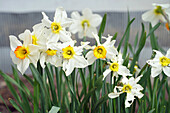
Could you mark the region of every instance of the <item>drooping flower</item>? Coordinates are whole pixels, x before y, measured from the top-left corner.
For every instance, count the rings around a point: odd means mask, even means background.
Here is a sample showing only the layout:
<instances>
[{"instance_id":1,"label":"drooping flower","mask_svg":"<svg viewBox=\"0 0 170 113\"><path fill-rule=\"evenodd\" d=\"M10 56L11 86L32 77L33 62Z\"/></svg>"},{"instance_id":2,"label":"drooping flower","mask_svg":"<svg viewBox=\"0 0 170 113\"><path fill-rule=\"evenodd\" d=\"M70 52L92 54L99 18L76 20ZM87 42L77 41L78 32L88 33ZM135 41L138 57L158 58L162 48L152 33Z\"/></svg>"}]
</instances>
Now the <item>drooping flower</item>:
<instances>
[{"instance_id":1,"label":"drooping flower","mask_svg":"<svg viewBox=\"0 0 170 113\"><path fill-rule=\"evenodd\" d=\"M140 98L139 99L143 97L143 94L139 91L143 90L143 87L139 84L136 83L140 80L140 79L142 76L142 75L136 78L132 77L128 79L125 77L124 76L122 80L123 86L115 86L114 91L114 92L108 94L108 95L110 98L114 98L119 97L120 94L125 93L126 93L125 108L130 107L133 102L135 98L136 97Z\"/></svg>"},{"instance_id":2,"label":"drooping flower","mask_svg":"<svg viewBox=\"0 0 170 113\"><path fill-rule=\"evenodd\" d=\"M79 46L78 47L73 45L76 43L73 41L69 42L66 42L62 44L59 46L62 51L63 63L62 65L64 72L65 70L66 76L69 76L72 72L74 69L75 68L85 68L88 64L87 60L84 58L82 54L84 46L85 46L87 45Z\"/></svg>"},{"instance_id":3,"label":"drooping flower","mask_svg":"<svg viewBox=\"0 0 170 113\"><path fill-rule=\"evenodd\" d=\"M106 40L102 45L99 40L99 36L98 35L93 33L94 38L96 39L97 45L98 46L92 46L91 49L93 49L89 51L86 55L87 60L90 66L96 59L99 59L112 58L112 57L117 55L118 54L116 48L114 46L115 40L111 40L112 38L112 36L108 36L108 38L104 37L101 38L106 39Z\"/></svg>"},{"instance_id":4,"label":"drooping flower","mask_svg":"<svg viewBox=\"0 0 170 113\"><path fill-rule=\"evenodd\" d=\"M92 32L95 33L97 33L97 28L95 27L99 26L100 22L101 24L102 18L101 16L97 14L93 14L91 10L87 8L82 11L82 16L79 16L81 15L77 12L72 12L71 17L74 19L74 23L70 26L69 31L70 31L74 34L78 32L78 36L79 38L83 38L83 36L93 37Z\"/></svg>"},{"instance_id":5,"label":"drooping flower","mask_svg":"<svg viewBox=\"0 0 170 113\"><path fill-rule=\"evenodd\" d=\"M14 64L16 64L19 71L23 74L29 66L30 63L32 63L36 66L35 67L37 66L37 62L39 58L39 50L38 46L32 44L32 39L31 34L29 30L25 30L25 32L19 35L19 38L23 40L23 45L15 36L11 35L9 37L10 41L10 45L11 49L10 55Z\"/></svg>"},{"instance_id":6,"label":"drooping flower","mask_svg":"<svg viewBox=\"0 0 170 113\"><path fill-rule=\"evenodd\" d=\"M169 7L170 9L170 4L155 4L154 2L153 7L154 5L154 9L151 10L146 12L142 15L142 19L145 21L151 22L152 26L154 26L160 21L162 21L164 23L169 22L167 20L170 16L170 12Z\"/></svg>"},{"instance_id":7,"label":"drooping flower","mask_svg":"<svg viewBox=\"0 0 170 113\"><path fill-rule=\"evenodd\" d=\"M131 72L127 69L127 67L122 65L123 63L122 55L120 52L117 56L112 58L111 61L113 62L108 62L109 66L109 68L104 71L103 76L104 74L103 81L107 75L112 72L113 72L113 76L112 77L116 76L117 77L119 76L117 75L122 75L123 77L126 76L131 76L133 75L129 73Z\"/></svg>"},{"instance_id":8,"label":"drooping flower","mask_svg":"<svg viewBox=\"0 0 170 113\"><path fill-rule=\"evenodd\" d=\"M49 63L56 66L57 67L62 66L62 60L61 51L59 49L55 49L47 48L45 50L45 48L41 51L40 58L40 63L43 69L44 67L45 69L45 63Z\"/></svg>"},{"instance_id":9,"label":"drooping flower","mask_svg":"<svg viewBox=\"0 0 170 113\"><path fill-rule=\"evenodd\" d=\"M158 76L162 71L162 69L164 73L169 77L170 77L170 49L168 49L167 54L165 56L160 52L156 50L153 51L156 52L155 58L151 60L148 60L147 63L152 66L151 71L151 76L154 77Z\"/></svg>"},{"instance_id":10,"label":"drooping flower","mask_svg":"<svg viewBox=\"0 0 170 113\"><path fill-rule=\"evenodd\" d=\"M50 21L44 12L42 12L43 17L42 22L44 26L47 29L43 31L47 34L48 34L48 37L49 41L56 42L60 39L63 42L69 41L73 40L71 38L71 33L67 31L66 32L66 28L70 26L72 24L72 20L68 18L67 17L66 11L62 8L57 8L55 13L54 20L53 22Z\"/></svg>"}]
</instances>

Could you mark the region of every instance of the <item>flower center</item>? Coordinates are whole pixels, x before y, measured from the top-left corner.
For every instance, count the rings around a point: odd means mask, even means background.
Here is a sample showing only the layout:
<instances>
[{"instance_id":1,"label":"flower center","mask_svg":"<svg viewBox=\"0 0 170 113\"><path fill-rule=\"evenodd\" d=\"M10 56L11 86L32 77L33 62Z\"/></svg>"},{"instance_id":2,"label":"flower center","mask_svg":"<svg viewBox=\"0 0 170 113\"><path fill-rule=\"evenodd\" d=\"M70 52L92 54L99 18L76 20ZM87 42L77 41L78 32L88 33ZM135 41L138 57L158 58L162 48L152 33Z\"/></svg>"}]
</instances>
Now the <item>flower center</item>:
<instances>
[{"instance_id":1,"label":"flower center","mask_svg":"<svg viewBox=\"0 0 170 113\"><path fill-rule=\"evenodd\" d=\"M123 85L122 91L128 93L130 93L132 88L133 87L129 84L124 84L126 85Z\"/></svg>"},{"instance_id":2,"label":"flower center","mask_svg":"<svg viewBox=\"0 0 170 113\"><path fill-rule=\"evenodd\" d=\"M164 56L160 58L160 64L163 66L168 66L170 63L170 59Z\"/></svg>"},{"instance_id":3,"label":"flower center","mask_svg":"<svg viewBox=\"0 0 170 113\"><path fill-rule=\"evenodd\" d=\"M34 35L32 35L32 44L37 45L38 45L37 42L37 37Z\"/></svg>"},{"instance_id":4,"label":"flower center","mask_svg":"<svg viewBox=\"0 0 170 113\"><path fill-rule=\"evenodd\" d=\"M60 24L60 23L53 22L52 24L51 22L51 28L53 33L59 33L59 32L62 28Z\"/></svg>"},{"instance_id":5,"label":"flower center","mask_svg":"<svg viewBox=\"0 0 170 113\"><path fill-rule=\"evenodd\" d=\"M67 59L71 59L75 53L74 49L72 49L74 48L69 45L68 47L62 49L63 53L63 57Z\"/></svg>"},{"instance_id":6,"label":"flower center","mask_svg":"<svg viewBox=\"0 0 170 113\"><path fill-rule=\"evenodd\" d=\"M156 9L154 9L155 14L161 14L163 11L161 6L156 6Z\"/></svg>"},{"instance_id":7,"label":"flower center","mask_svg":"<svg viewBox=\"0 0 170 113\"><path fill-rule=\"evenodd\" d=\"M119 68L119 64L115 62L116 63L112 63L110 66L110 69L115 72L117 72Z\"/></svg>"},{"instance_id":8,"label":"flower center","mask_svg":"<svg viewBox=\"0 0 170 113\"><path fill-rule=\"evenodd\" d=\"M83 20L81 23L81 24L83 28L88 27L90 26L90 22L87 20Z\"/></svg>"},{"instance_id":9,"label":"flower center","mask_svg":"<svg viewBox=\"0 0 170 113\"><path fill-rule=\"evenodd\" d=\"M49 49L46 51L47 55L52 56L56 55L57 50L53 50Z\"/></svg>"},{"instance_id":10,"label":"flower center","mask_svg":"<svg viewBox=\"0 0 170 113\"><path fill-rule=\"evenodd\" d=\"M30 53L28 48L21 46L17 46L17 47L14 52L17 58L21 59L25 59L29 54Z\"/></svg>"},{"instance_id":11,"label":"flower center","mask_svg":"<svg viewBox=\"0 0 170 113\"><path fill-rule=\"evenodd\" d=\"M105 46L99 46L95 47L95 48L93 52L94 56L97 58L102 58L102 59L106 58L106 54L107 52L105 48L103 47Z\"/></svg>"}]
</instances>

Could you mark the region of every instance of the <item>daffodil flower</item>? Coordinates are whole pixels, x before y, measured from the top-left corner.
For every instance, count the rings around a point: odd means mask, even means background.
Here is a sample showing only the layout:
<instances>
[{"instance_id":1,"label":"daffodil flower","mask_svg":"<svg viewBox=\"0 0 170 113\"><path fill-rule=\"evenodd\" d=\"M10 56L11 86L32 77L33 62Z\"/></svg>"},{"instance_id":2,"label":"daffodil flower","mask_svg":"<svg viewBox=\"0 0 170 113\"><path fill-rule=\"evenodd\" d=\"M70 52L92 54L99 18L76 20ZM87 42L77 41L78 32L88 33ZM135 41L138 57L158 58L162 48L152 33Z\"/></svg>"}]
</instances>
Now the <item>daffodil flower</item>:
<instances>
[{"instance_id":1,"label":"daffodil flower","mask_svg":"<svg viewBox=\"0 0 170 113\"><path fill-rule=\"evenodd\" d=\"M10 45L11 49L10 55L12 59L13 63L17 65L17 69L23 74L29 66L30 63L32 63L36 66L35 67L37 66L37 62L39 58L39 47L35 45L32 44L32 39L31 34L29 30L26 30L25 32L19 35L19 38L23 40L23 45L15 36L11 35L9 37L10 41Z\"/></svg>"},{"instance_id":2,"label":"daffodil flower","mask_svg":"<svg viewBox=\"0 0 170 113\"><path fill-rule=\"evenodd\" d=\"M162 71L162 69L164 73L169 77L170 77L170 49L168 49L167 54L165 56L160 52L156 50L153 51L156 52L155 58L151 60L148 60L147 63L152 66L151 71L151 76L154 77L158 76Z\"/></svg>"},{"instance_id":3,"label":"daffodil flower","mask_svg":"<svg viewBox=\"0 0 170 113\"><path fill-rule=\"evenodd\" d=\"M96 39L97 45L98 46L93 46L90 48L88 49L93 49L89 51L86 55L87 60L90 66L96 59L100 59L111 58L114 56L116 56L117 53L118 55L116 48L114 46L115 40L112 40L111 42L112 36L108 36L108 38L104 37L101 38L106 39L106 40L102 45L99 40L99 36L98 35L93 33L94 38Z\"/></svg>"},{"instance_id":4,"label":"daffodil flower","mask_svg":"<svg viewBox=\"0 0 170 113\"><path fill-rule=\"evenodd\" d=\"M118 77L118 75L127 76L131 76L133 75L129 73L131 72L127 69L127 67L122 65L123 63L122 55L120 52L117 56L112 58L111 61L113 62L108 62L109 66L109 68L104 71L103 76L104 74L103 81L107 75L112 72L113 72L113 76L112 79L115 75L115 77Z\"/></svg>"},{"instance_id":5,"label":"daffodil flower","mask_svg":"<svg viewBox=\"0 0 170 113\"><path fill-rule=\"evenodd\" d=\"M40 23L33 26L33 32L31 33L32 39L32 44L39 46L40 51L44 50L45 48L46 50L47 43L48 41L47 36L48 38L48 34L45 34L44 31L45 29L42 23Z\"/></svg>"},{"instance_id":6,"label":"daffodil flower","mask_svg":"<svg viewBox=\"0 0 170 113\"><path fill-rule=\"evenodd\" d=\"M152 26L154 26L160 21L164 22L164 23L168 22L167 18L168 20L167 14L170 18L170 12L169 7L170 9L170 4L155 4L154 2L153 7L154 5L154 9L151 10L146 12L142 15L142 19L145 21L151 22Z\"/></svg>"},{"instance_id":7,"label":"daffodil flower","mask_svg":"<svg viewBox=\"0 0 170 113\"><path fill-rule=\"evenodd\" d=\"M120 94L125 93L126 93L125 108L130 107L133 102L135 98L136 97L140 98L139 99L143 97L143 94L139 91L143 90L143 87L139 84L136 83L140 80L140 79L142 76L142 75L136 78L132 77L128 79L125 77L124 76L122 80L123 86L115 86L114 91L114 92L108 94L108 95L110 98L114 98L119 97Z\"/></svg>"},{"instance_id":8,"label":"daffodil flower","mask_svg":"<svg viewBox=\"0 0 170 113\"><path fill-rule=\"evenodd\" d=\"M62 44L59 46L57 47L60 47L62 51L63 63L63 69L65 72L67 77L68 76L72 73L72 72L74 69L75 68L85 68L88 64L87 60L84 58L82 54L84 46L85 46L87 45L79 46L78 47L73 45L76 43L73 41L69 42L66 42ZM88 44L87 42L86 44Z\"/></svg>"},{"instance_id":9,"label":"daffodil flower","mask_svg":"<svg viewBox=\"0 0 170 113\"><path fill-rule=\"evenodd\" d=\"M66 27L68 27L72 24L72 20L68 18L67 17L66 11L62 8L57 8L55 13L54 20L53 22L50 21L47 16L43 11L42 13L43 17L42 22L44 26L47 29L44 32L47 34L49 34L48 39L53 42L53 41L57 42L59 39L63 42L67 41L71 41L71 33L67 31L66 32Z\"/></svg>"},{"instance_id":10,"label":"daffodil flower","mask_svg":"<svg viewBox=\"0 0 170 113\"><path fill-rule=\"evenodd\" d=\"M73 33L74 34L78 32L78 36L81 40L84 36L87 36L91 38L92 36L93 38L92 32L95 33L97 33L97 28L95 27L99 26L100 22L101 24L102 18L101 16L97 14L93 14L91 10L87 8L82 11L82 16L79 16L81 15L77 12L72 12L71 16L74 20L74 23L69 27L69 31Z\"/></svg>"}]
</instances>

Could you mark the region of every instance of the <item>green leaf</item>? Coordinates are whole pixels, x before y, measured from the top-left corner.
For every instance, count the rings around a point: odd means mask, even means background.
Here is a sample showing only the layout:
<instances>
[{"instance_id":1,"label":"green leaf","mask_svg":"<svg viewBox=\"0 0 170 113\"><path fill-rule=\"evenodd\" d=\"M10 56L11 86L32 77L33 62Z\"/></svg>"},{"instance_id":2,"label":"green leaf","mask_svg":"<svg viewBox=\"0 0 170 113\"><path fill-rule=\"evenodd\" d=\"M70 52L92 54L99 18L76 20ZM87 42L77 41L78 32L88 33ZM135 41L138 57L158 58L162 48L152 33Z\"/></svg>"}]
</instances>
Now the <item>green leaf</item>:
<instances>
[{"instance_id":1,"label":"green leaf","mask_svg":"<svg viewBox=\"0 0 170 113\"><path fill-rule=\"evenodd\" d=\"M154 108L147 113L153 113L155 110L155 108Z\"/></svg>"},{"instance_id":2,"label":"green leaf","mask_svg":"<svg viewBox=\"0 0 170 113\"><path fill-rule=\"evenodd\" d=\"M124 59L125 58L127 53L129 40L130 34L130 25L127 31L125 40L123 53L122 58ZM128 24L130 21L130 15L128 11Z\"/></svg>"},{"instance_id":3,"label":"green leaf","mask_svg":"<svg viewBox=\"0 0 170 113\"><path fill-rule=\"evenodd\" d=\"M113 37L112 40L116 40L118 33L116 32Z\"/></svg>"},{"instance_id":4,"label":"green leaf","mask_svg":"<svg viewBox=\"0 0 170 113\"><path fill-rule=\"evenodd\" d=\"M24 89L13 79L9 76L4 73L0 70L0 75L4 77L3 78L10 82L11 83L17 86L20 90L24 91Z\"/></svg>"},{"instance_id":5,"label":"green leaf","mask_svg":"<svg viewBox=\"0 0 170 113\"><path fill-rule=\"evenodd\" d=\"M51 111L50 109L49 113L58 113L60 109L59 107L53 106L52 105Z\"/></svg>"},{"instance_id":6,"label":"green leaf","mask_svg":"<svg viewBox=\"0 0 170 113\"><path fill-rule=\"evenodd\" d=\"M153 50L158 50L158 48L157 43L155 38L154 31L150 33L150 41L152 49ZM151 32L152 27L151 23L149 26Z\"/></svg>"},{"instance_id":7,"label":"green leaf","mask_svg":"<svg viewBox=\"0 0 170 113\"><path fill-rule=\"evenodd\" d=\"M138 42L138 37L139 33L137 31L136 37L134 43L134 50L135 52Z\"/></svg>"},{"instance_id":8,"label":"green leaf","mask_svg":"<svg viewBox=\"0 0 170 113\"><path fill-rule=\"evenodd\" d=\"M128 24L125 31L123 36L118 46L117 50L119 51L122 45L124 39L126 35L126 34L128 31L130 27L130 26L135 19L134 17Z\"/></svg>"},{"instance_id":9,"label":"green leaf","mask_svg":"<svg viewBox=\"0 0 170 113\"><path fill-rule=\"evenodd\" d=\"M86 86L85 75L83 73L82 69L79 69L79 71L82 83L83 87L84 93L86 96L86 92L87 88Z\"/></svg>"},{"instance_id":10,"label":"green leaf","mask_svg":"<svg viewBox=\"0 0 170 113\"><path fill-rule=\"evenodd\" d=\"M104 32L105 26L106 24L107 14L105 13L102 20L98 34L99 38L100 43L101 41L101 37Z\"/></svg>"},{"instance_id":11,"label":"green leaf","mask_svg":"<svg viewBox=\"0 0 170 113\"><path fill-rule=\"evenodd\" d=\"M156 24L151 30L150 28L150 31L146 37L147 39L158 27L162 24L160 23Z\"/></svg>"},{"instance_id":12,"label":"green leaf","mask_svg":"<svg viewBox=\"0 0 170 113\"><path fill-rule=\"evenodd\" d=\"M47 73L48 81L49 79L50 88L52 96L52 100L54 104L54 105L58 105L57 99L57 95L56 94L54 82L52 73L49 71L51 66L49 65L51 64L47 64L46 68L45 66L45 72Z\"/></svg>"},{"instance_id":13,"label":"green leaf","mask_svg":"<svg viewBox=\"0 0 170 113\"><path fill-rule=\"evenodd\" d=\"M29 83L33 86L34 83L32 79L30 78L32 77L30 77L25 74L23 76L27 79Z\"/></svg>"},{"instance_id":14,"label":"green leaf","mask_svg":"<svg viewBox=\"0 0 170 113\"><path fill-rule=\"evenodd\" d=\"M10 99L9 100L9 101L15 109L21 113L23 113L19 107L14 100Z\"/></svg>"},{"instance_id":15,"label":"green leaf","mask_svg":"<svg viewBox=\"0 0 170 113\"><path fill-rule=\"evenodd\" d=\"M107 101L109 97L108 98L108 94L106 94L106 95L100 98L96 103L92 109L92 113L95 112L97 112L98 111L100 106Z\"/></svg>"},{"instance_id":16,"label":"green leaf","mask_svg":"<svg viewBox=\"0 0 170 113\"><path fill-rule=\"evenodd\" d=\"M2 96L0 95L1 100L2 100L6 107L9 112L11 113L11 112L8 106Z\"/></svg>"}]
</instances>

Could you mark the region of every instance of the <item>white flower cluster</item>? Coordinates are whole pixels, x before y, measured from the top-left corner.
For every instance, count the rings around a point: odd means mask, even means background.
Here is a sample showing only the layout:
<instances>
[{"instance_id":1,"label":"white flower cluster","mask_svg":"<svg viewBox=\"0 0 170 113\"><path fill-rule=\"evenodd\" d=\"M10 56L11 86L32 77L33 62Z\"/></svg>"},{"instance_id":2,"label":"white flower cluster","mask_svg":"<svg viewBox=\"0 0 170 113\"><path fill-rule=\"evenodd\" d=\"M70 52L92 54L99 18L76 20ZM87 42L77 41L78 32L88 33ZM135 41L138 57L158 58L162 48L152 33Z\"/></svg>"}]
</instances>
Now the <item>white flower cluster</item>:
<instances>
[{"instance_id":1,"label":"white flower cluster","mask_svg":"<svg viewBox=\"0 0 170 113\"><path fill-rule=\"evenodd\" d=\"M72 15L72 19L67 17L67 15L66 11L62 8L57 8L55 13L54 20L50 21L47 15L43 12L42 11L43 18L40 23L33 26L33 32L28 31L30 30L25 30L25 32L19 35L19 39L12 35L8 36L10 37L11 55L13 62L18 65L17 66L18 70L23 74L29 66L30 63L33 63L36 67L39 59L42 67L44 68L46 63L51 63L51 64L56 66L57 67L62 66L67 76L70 75L74 68L84 68L89 64L82 54L83 48L89 44L89 42L85 42L84 45L80 46L74 46L76 41L72 40L71 36L71 32L75 33L79 31L79 34L85 34L83 35L84 37L86 32L87 36L92 36L92 32L97 33L97 29L96 27L100 24L102 19L100 15L95 14L94 15L90 9L84 9L82 13L83 15L84 16L80 16L77 12L73 12ZM68 27L70 30L69 32L67 29ZM18 40L22 40L23 44L20 41Z\"/></svg>"},{"instance_id":2,"label":"white flower cluster","mask_svg":"<svg viewBox=\"0 0 170 113\"><path fill-rule=\"evenodd\" d=\"M112 72L114 76L111 76L116 78L121 75L122 79L123 86L116 86L113 93L110 93L108 97L113 98L119 97L118 96L123 93L127 93L125 104L125 107L129 107L133 102L135 98L134 97L142 98L143 94L139 91L143 90L142 86L137 83L142 76L136 78L132 77L132 75L127 67L123 65L123 61L122 54L117 51L116 47L114 47L115 41L116 40L112 40L112 36L108 35L108 37L100 37L106 41L103 43L100 42L96 27L100 24L102 19L100 15L95 14L94 15L90 9L86 9L82 11L83 17L77 12L73 12L71 15L72 18L68 18L66 11L62 8L57 8L55 13L54 20L50 21L47 15L43 12L43 18L40 23L33 26L33 31L25 30L25 32L19 35L19 41L16 36L11 35L9 36L10 40L11 52L10 54L13 61L17 66L18 70L23 74L28 68L30 63L33 63L37 68L37 62L40 61L41 68L45 68L46 64L49 63L57 67L61 67L67 76L69 76L75 68L84 68L94 63L98 59L109 61L111 62L107 62L109 67L104 71L103 76L104 74L103 81L107 75ZM152 67L152 71L151 76L155 77L163 70L166 75L170 77L170 49L169 49L166 56L163 56L159 51L154 51L157 53L154 59L147 61ZM95 46L90 46L89 43L91 42L82 42L80 46L75 46L76 41L71 39L71 33L79 33L79 38L86 36L93 37L97 42ZM88 52L84 57L83 50L86 49ZM135 66L135 71L139 74L139 70L137 66ZM69 31L66 29L69 28ZM19 42L22 41L23 43Z\"/></svg>"}]
</instances>

